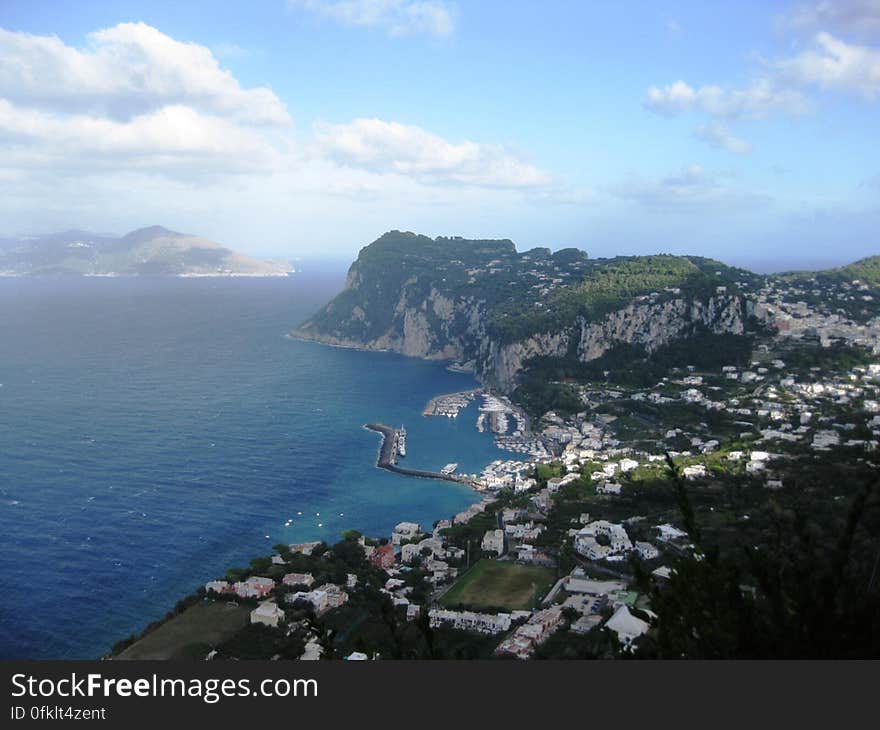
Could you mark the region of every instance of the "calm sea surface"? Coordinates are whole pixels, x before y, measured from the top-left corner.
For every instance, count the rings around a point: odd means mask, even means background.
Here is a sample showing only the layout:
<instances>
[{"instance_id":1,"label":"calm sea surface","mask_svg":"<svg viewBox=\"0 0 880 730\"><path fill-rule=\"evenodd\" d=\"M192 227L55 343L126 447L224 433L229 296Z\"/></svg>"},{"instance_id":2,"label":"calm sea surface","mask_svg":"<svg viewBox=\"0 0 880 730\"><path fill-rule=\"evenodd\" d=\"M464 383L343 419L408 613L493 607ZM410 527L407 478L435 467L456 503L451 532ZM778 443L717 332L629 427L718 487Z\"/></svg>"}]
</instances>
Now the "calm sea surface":
<instances>
[{"instance_id":1,"label":"calm sea surface","mask_svg":"<svg viewBox=\"0 0 880 730\"><path fill-rule=\"evenodd\" d=\"M284 335L334 294L340 280L303 274L286 279L0 279L0 574L6 598L0 603L0 658L91 658L169 610L178 599L202 583L271 550L272 544L322 538L332 542L347 528L383 535L404 518L428 524L457 512L478 498L470 489L454 484L402 477L374 468L380 437L361 428L369 420L408 427L408 466L436 469L453 460L473 472L500 455L489 435L475 432L475 405L455 420L422 418L421 411L430 396L474 386L470 376L448 372L440 365L383 353L365 353L292 340Z\"/></svg>"}]
</instances>

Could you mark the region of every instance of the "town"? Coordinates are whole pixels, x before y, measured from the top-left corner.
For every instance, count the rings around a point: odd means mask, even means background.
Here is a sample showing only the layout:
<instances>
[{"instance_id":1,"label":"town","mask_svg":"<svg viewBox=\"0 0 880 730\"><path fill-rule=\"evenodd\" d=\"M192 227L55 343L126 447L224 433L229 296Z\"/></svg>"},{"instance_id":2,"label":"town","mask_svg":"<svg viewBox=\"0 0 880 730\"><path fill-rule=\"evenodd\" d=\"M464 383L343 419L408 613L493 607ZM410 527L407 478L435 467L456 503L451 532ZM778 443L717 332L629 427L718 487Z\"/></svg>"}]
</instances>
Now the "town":
<instances>
[{"instance_id":1,"label":"town","mask_svg":"<svg viewBox=\"0 0 880 730\"><path fill-rule=\"evenodd\" d=\"M491 430L500 447L517 454L490 464L471 480L481 499L460 513L429 526L403 521L387 537L371 538L350 530L336 546L318 542L276 546L276 553L202 586L163 626L118 645L114 653L123 658L149 656L149 643L170 623L211 607L234 619L215 642L194 645L206 649L202 658L376 659L406 657L523 659L568 656L618 656L637 653L656 630L659 609L651 597L674 579L682 560L703 561L704 549L690 532L669 483L680 480L709 532L720 542L755 538L757 551L768 509L786 494L815 492L805 476L822 463L838 463L876 480L876 445L880 436L880 329L877 318L855 321L844 312L807 304L805 287L775 284L757 292L755 315L769 327L743 359L714 367L691 365L671 367L649 387L608 377L583 383L562 382L581 406L572 412L547 411L534 422L508 398L485 389L435 397L424 410L425 416L458 417L475 398L479 402L477 430ZM842 299L823 290L821 300L867 304L857 281L840 288ZM820 487L819 504L831 504L846 497L846 480Z\"/></svg>"}]
</instances>

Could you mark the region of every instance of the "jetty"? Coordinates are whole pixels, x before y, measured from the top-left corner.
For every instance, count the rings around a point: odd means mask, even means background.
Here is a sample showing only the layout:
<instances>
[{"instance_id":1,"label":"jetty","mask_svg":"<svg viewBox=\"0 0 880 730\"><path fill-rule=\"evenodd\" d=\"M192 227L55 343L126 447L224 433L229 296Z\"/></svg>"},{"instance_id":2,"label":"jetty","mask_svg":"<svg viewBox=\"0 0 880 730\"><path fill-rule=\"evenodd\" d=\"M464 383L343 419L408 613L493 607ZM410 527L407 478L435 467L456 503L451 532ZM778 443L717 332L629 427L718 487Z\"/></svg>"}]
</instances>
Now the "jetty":
<instances>
[{"instance_id":1,"label":"jetty","mask_svg":"<svg viewBox=\"0 0 880 730\"><path fill-rule=\"evenodd\" d=\"M396 462L398 454L399 434L397 429L383 424L375 423L368 423L363 427L381 435L382 439L377 463L377 467L402 475L420 478L433 479L474 485L470 478L454 474L407 468L398 466Z\"/></svg>"}]
</instances>

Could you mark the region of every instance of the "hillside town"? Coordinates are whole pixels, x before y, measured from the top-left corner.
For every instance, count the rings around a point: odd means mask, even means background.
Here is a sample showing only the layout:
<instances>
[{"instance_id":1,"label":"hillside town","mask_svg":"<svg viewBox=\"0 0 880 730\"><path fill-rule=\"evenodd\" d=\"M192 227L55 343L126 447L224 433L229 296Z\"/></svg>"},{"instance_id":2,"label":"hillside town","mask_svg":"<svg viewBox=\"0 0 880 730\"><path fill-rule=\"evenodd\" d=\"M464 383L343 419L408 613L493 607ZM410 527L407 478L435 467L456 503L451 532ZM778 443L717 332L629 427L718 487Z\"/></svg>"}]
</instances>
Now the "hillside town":
<instances>
[{"instance_id":1,"label":"hillside town","mask_svg":"<svg viewBox=\"0 0 880 730\"><path fill-rule=\"evenodd\" d=\"M387 537L371 538L351 531L334 547L320 542L276 546L277 553L241 574L205 583L197 600L245 606L250 631L267 631L295 645L294 656L277 652L276 658L390 659L387 641L356 639L346 622L390 621L405 636L407 624L420 642L455 646L442 656L474 656L520 659L557 655L573 643L612 656L635 652L659 619L652 601L653 589L673 581L679 560L703 560L702 548L689 533L673 500L656 497L676 477L694 494L712 500L703 512L710 518L731 508L717 499L718 485L737 484L756 505L793 487L790 480L812 459L830 456L856 464L875 451L880 434L880 328L876 318L861 324L791 299L800 289L762 290L756 314L775 324L769 336L759 339L746 360L710 368L693 365L671 368L650 387L613 381L568 383L582 406L574 413L546 412L534 423L507 397L483 389L435 397L424 410L425 416L460 417L474 399L479 403L476 429L493 432L500 447L517 454L490 463L472 482L479 498L463 511L428 526L403 520ZM726 517L737 530L746 530L752 515L742 507L742 513ZM208 658L236 658L242 649L211 649Z\"/></svg>"}]
</instances>

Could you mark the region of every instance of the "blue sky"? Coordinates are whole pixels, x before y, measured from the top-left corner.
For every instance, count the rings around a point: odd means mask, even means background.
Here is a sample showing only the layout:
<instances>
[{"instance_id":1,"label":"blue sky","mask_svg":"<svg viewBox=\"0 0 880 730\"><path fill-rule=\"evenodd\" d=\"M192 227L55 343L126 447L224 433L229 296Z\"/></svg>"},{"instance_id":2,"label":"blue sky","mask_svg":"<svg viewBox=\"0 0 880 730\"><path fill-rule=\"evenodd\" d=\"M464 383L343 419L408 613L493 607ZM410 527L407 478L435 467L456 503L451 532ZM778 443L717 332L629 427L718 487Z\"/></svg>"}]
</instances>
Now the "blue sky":
<instances>
[{"instance_id":1,"label":"blue sky","mask_svg":"<svg viewBox=\"0 0 880 730\"><path fill-rule=\"evenodd\" d=\"M520 247L577 245L595 256L658 252L695 253L763 269L826 265L879 253L880 201L880 0L761 2L565 2L406 0L268 0L248 2L77 2L4 0L0 7L0 207L8 235L76 227L119 232L154 223L207 236L258 255L349 257L385 230L396 228L438 235L512 238Z\"/></svg>"}]
</instances>

